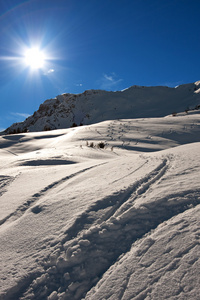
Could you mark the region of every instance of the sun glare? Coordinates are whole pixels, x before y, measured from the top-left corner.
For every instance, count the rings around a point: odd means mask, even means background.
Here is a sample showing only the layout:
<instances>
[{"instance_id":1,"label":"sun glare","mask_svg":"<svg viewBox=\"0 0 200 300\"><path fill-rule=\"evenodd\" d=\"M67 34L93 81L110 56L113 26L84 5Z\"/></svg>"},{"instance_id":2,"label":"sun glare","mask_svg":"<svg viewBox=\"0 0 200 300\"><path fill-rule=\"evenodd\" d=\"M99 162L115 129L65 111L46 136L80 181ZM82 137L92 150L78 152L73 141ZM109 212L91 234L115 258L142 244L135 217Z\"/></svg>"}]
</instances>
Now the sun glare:
<instances>
[{"instance_id":1,"label":"sun glare","mask_svg":"<svg viewBox=\"0 0 200 300\"><path fill-rule=\"evenodd\" d=\"M37 70L43 68L45 63L45 55L43 51L42 51L38 48L30 48L25 52L24 57L25 64L29 67L34 70Z\"/></svg>"}]
</instances>

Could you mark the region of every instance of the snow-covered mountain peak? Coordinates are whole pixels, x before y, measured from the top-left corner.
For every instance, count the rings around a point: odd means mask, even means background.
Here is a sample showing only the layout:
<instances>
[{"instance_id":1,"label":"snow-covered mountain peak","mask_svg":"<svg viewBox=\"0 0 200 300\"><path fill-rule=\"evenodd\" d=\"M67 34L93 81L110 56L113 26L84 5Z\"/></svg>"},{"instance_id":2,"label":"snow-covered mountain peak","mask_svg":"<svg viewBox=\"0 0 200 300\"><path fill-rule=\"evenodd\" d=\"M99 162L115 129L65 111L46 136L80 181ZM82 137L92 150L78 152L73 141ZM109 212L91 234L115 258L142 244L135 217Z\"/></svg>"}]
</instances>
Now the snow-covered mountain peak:
<instances>
[{"instance_id":1,"label":"snow-covered mountain peak","mask_svg":"<svg viewBox=\"0 0 200 300\"><path fill-rule=\"evenodd\" d=\"M86 90L85 92L78 94L73 94L67 93L59 95L55 98L46 100L33 115L29 117L23 122L14 124L5 131L7 133L16 133L30 131L30 132L67 128L82 125L92 124L106 120L123 119L150 117L160 117L194 108L200 106L200 98L198 86L198 82L194 83L181 85L176 88L169 88L165 86L153 86L151 87L137 86L136 85L122 91L113 92L101 90Z\"/></svg>"},{"instance_id":2,"label":"snow-covered mountain peak","mask_svg":"<svg viewBox=\"0 0 200 300\"><path fill-rule=\"evenodd\" d=\"M122 92L88 91L81 94L64 94L44 102L34 114L19 126L29 125L29 130L39 129L46 124L55 126L59 120L64 126L68 120L75 122L86 121L92 125L42 132L33 132L0 136L0 264L0 300L95 300L112 299L116 300L141 299L149 300L180 299L199 300L200 256L200 190L199 185L200 163L200 109L166 116L169 111L181 111L187 105L193 108L199 101L198 86L193 83L176 88L158 87L132 87ZM155 118L156 114L164 114L165 117ZM97 123L97 119L112 119ZM138 117L128 119L129 114ZM155 117L139 118L145 115ZM116 118L125 115L124 119Z\"/></svg>"},{"instance_id":3,"label":"snow-covered mountain peak","mask_svg":"<svg viewBox=\"0 0 200 300\"><path fill-rule=\"evenodd\" d=\"M139 299L186 299L199 300L200 256L200 192L199 185L200 163L200 145L199 141L200 121L200 111L191 112L159 118L150 118L111 120L86 126L45 132L32 132L15 135L0 136L0 200L0 299L5 300L19 299L24 300L95 300L112 299L116 300ZM74 102L64 95L56 105L65 105L65 100ZM47 107L54 105L58 99L47 102ZM45 102L40 113L45 112Z\"/></svg>"}]
</instances>

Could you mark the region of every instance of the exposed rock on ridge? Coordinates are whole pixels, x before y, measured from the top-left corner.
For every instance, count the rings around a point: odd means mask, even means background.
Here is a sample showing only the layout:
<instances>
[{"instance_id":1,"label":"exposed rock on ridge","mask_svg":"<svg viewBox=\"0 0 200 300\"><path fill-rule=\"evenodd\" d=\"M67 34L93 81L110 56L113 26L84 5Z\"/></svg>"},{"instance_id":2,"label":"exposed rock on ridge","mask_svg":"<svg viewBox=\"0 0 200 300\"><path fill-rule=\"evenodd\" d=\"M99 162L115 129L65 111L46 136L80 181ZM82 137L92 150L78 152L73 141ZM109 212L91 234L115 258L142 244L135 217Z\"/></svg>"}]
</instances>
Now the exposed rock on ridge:
<instances>
[{"instance_id":1,"label":"exposed rock on ridge","mask_svg":"<svg viewBox=\"0 0 200 300\"><path fill-rule=\"evenodd\" d=\"M171 88L164 86L147 87L137 86L133 86L122 91L111 92L100 90L88 90L80 94L62 94L53 99L46 100L33 115L29 117L23 122L15 123L5 130L5 133L17 133L29 131L40 131L67 128L74 126L85 125L107 120L115 119L119 119L147 117L161 117L170 114L192 109L199 108L200 104L200 96L199 92L200 88L200 80L195 83L181 85L175 88Z\"/></svg>"}]
</instances>

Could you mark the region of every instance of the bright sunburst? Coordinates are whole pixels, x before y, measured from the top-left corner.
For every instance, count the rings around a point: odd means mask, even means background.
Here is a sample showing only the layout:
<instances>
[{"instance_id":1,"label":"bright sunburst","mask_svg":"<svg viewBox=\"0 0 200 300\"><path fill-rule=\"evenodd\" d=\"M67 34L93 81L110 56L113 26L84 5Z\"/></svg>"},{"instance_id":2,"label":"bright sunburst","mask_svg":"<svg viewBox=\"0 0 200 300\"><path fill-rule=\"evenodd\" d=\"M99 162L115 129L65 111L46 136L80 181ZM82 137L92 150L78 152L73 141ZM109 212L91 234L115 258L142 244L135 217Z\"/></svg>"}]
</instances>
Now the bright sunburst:
<instances>
[{"instance_id":1,"label":"bright sunburst","mask_svg":"<svg viewBox=\"0 0 200 300\"><path fill-rule=\"evenodd\" d=\"M38 48L37 47L33 47L26 50L24 55L24 59L26 66L30 67L31 69L36 70L40 69L44 67L46 58L44 52Z\"/></svg>"}]
</instances>

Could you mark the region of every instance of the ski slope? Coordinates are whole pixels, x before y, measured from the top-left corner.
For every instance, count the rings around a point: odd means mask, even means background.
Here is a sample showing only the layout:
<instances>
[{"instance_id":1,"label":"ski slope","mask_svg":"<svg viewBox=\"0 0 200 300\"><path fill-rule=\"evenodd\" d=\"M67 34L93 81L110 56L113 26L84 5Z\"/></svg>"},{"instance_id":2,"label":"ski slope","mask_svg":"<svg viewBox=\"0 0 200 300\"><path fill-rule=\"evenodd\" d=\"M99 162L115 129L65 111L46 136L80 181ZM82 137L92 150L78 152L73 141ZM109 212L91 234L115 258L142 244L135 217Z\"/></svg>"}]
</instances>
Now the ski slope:
<instances>
[{"instance_id":1,"label":"ski slope","mask_svg":"<svg viewBox=\"0 0 200 300\"><path fill-rule=\"evenodd\" d=\"M109 120L91 125L45 132L34 132L0 136L0 261L1 266L0 279L0 300L29 299L108 300L149 299L199 299L200 271L200 189L199 185L200 163L200 114L195 111L187 114L183 113L173 117ZM99 148L100 142L105 147Z\"/></svg>"}]
</instances>

